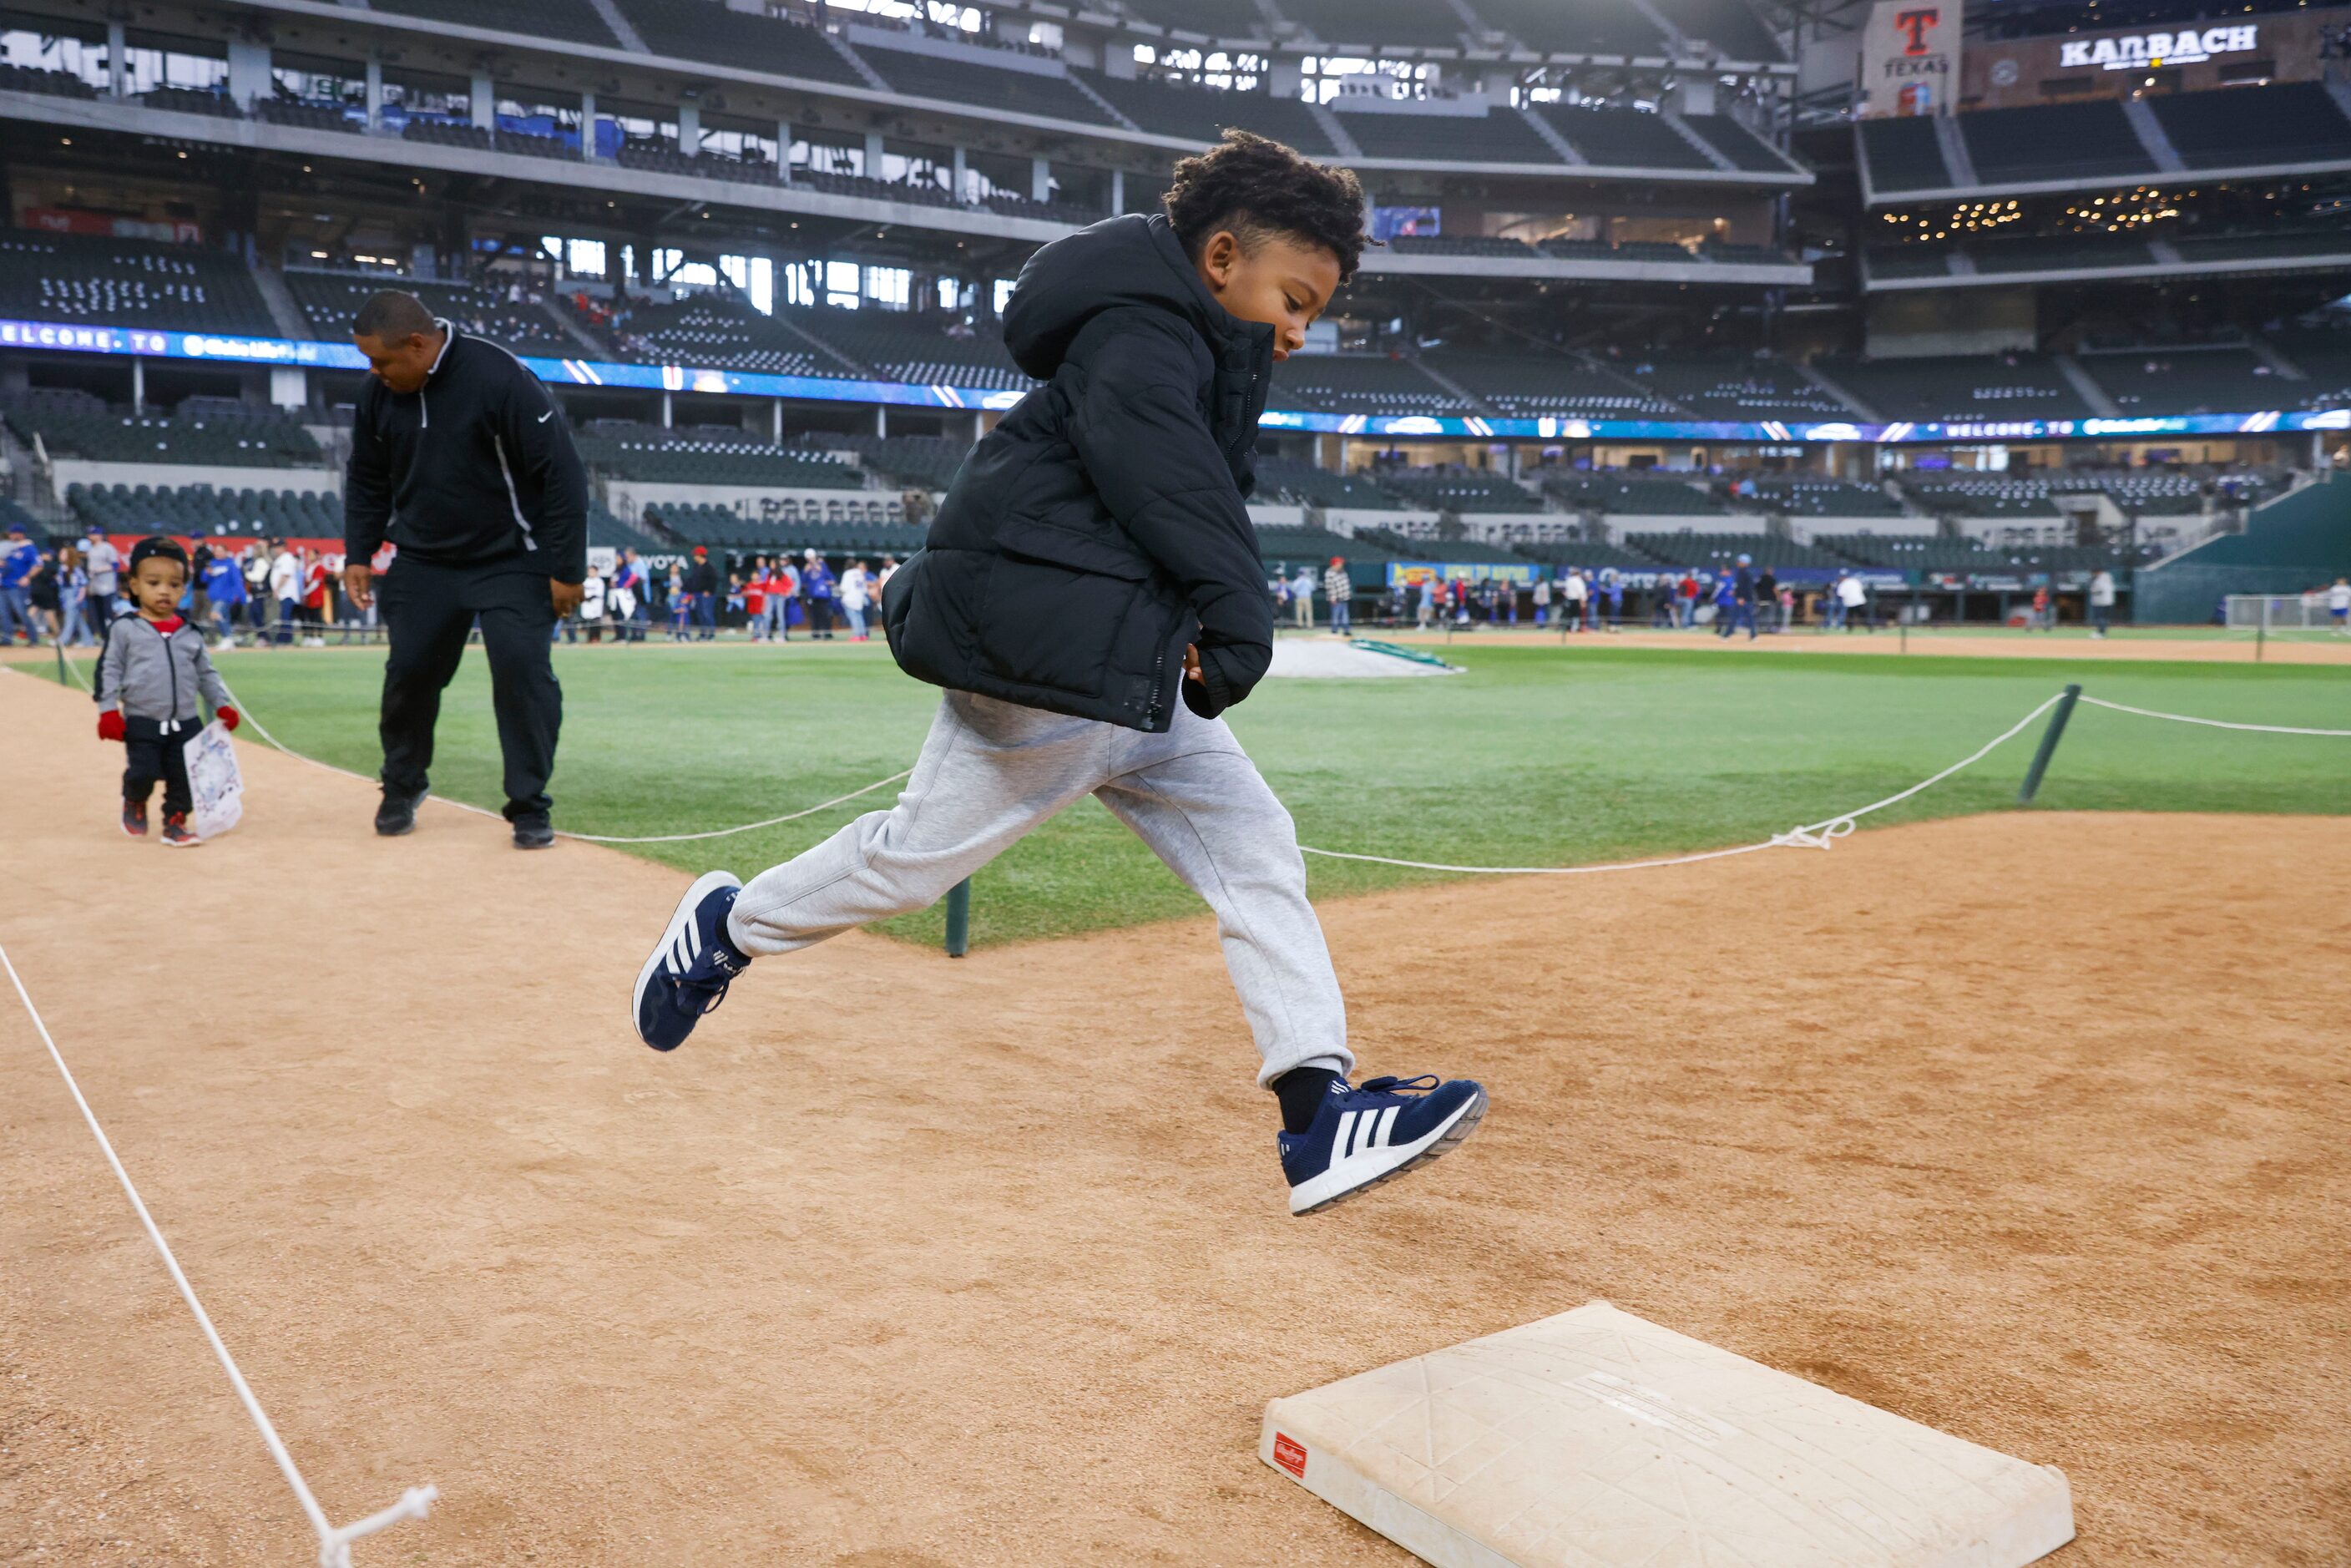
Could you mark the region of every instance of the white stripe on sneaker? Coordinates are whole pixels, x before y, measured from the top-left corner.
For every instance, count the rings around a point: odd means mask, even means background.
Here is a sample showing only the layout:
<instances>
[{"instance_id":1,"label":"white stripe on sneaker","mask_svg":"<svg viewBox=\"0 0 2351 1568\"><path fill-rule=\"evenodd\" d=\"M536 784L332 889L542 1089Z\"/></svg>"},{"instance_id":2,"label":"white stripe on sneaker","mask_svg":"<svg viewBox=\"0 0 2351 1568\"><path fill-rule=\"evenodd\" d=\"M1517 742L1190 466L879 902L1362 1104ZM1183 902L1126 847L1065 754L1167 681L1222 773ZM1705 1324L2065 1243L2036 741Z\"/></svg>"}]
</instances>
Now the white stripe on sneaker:
<instances>
[{"instance_id":1,"label":"white stripe on sneaker","mask_svg":"<svg viewBox=\"0 0 2351 1568\"><path fill-rule=\"evenodd\" d=\"M1393 1127L1400 1112L1400 1107L1392 1105L1384 1111L1379 1117L1374 1147L1384 1148L1390 1145Z\"/></svg>"},{"instance_id":2,"label":"white stripe on sneaker","mask_svg":"<svg viewBox=\"0 0 2351 1568\"><path fill-rule=\"evenodd\" d=\"M1350 1142L1352 1134L1360 1117L1360 1113L1353 1111L1343 1113L1332 1145L1332 1163L1347 1157L1352 1152Z\"/></svg>"}]
</instances>

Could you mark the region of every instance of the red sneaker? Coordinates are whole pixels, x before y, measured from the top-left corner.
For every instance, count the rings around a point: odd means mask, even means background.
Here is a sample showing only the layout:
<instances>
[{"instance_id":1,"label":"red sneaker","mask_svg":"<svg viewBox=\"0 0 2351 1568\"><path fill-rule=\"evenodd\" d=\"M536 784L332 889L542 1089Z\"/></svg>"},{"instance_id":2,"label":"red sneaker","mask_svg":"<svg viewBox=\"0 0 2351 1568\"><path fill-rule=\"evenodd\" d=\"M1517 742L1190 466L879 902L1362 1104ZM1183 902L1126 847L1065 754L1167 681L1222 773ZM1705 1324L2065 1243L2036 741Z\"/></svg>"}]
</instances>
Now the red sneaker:
<instances>
[{"instance_id":1,"label":"red sneaker","mask_svg":"<svg viewBox=\"0 0 2351 1568\"><path fill-rule=\"evenodd\" d=\"M123 803L120 826L127 835L136 837L147 836L149 826L147 802L126 800Z\"/></svg>"},{"instance_id":2,"label":"red sneaker","mask_svg":"<svg viewBox=\"0 0 2351 1568\"><path fill-rule=\"evenodd\" d=\"M188 827L187 812L172 812L166 814L161 835L162 843L169 847L194 847L202 841Z\"/></svg>"}]
</instances>

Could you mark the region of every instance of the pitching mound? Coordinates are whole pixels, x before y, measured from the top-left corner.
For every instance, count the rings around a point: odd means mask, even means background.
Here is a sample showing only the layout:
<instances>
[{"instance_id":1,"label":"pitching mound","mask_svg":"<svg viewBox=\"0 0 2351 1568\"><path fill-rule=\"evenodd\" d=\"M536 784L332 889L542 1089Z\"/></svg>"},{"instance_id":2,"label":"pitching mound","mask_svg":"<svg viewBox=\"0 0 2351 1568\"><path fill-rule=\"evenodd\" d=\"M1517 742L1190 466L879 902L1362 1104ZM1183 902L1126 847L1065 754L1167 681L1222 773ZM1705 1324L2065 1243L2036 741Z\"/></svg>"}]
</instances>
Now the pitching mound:
<instances>
[{"instance_id":1,"label":"pitching mound","mask_svg":"<svg viewBox=\"0 0 2351 1568\"><path fill-rule=\"evenodd\" d=\"M2351 1015L2351 823L2343 820L2015 815L1862 833L1837 846L1608 878L1479 882L1336 903L1324 910L1367 1070L1475 1074L1495 1097L1483 1130L1458 1155L1322 1217L1289 1218L1248 1039L1205 920L981 954L964 961L856 936L757 967L686 1050L662 1058L635 1044L623 1014L632 976L684 877L578 844L518 854L497 825L428 806L412 839L375 840L367 788L249 747L246 825L193 853L125 841L111 823L120 754L89 739L86 698L0 674L0 934L187 1269L329 1511L345 1518L430 1479L445 1497L433 1520L359 1548L363 1563L644 1565L1402 1564L1405 1560L1254 1457L1266 1401L1604 1297L1646 1319L2071 1478L2081 1535L2068 1563L2325 1564L2351 1554L2351 1341L2344 1019ZM9 1006L0 1030L0 1560L105 1565L297 1563L316 1549L23 1017Z\"/></svg>"},{"instance_id":2,"label":"pitching mound","mask_svg":"<svg viewBox=\"0 0 2351 1568\"><path fill-rule=\"evenodd\" d=\"M1380 678L1439 676L1461 673L1458 669L1435 660L1435 655L1387 651L1347 642L1298 638L1276 638L1269 675L1275 677L1312 678Z\"/></svg>"}]
</instances>

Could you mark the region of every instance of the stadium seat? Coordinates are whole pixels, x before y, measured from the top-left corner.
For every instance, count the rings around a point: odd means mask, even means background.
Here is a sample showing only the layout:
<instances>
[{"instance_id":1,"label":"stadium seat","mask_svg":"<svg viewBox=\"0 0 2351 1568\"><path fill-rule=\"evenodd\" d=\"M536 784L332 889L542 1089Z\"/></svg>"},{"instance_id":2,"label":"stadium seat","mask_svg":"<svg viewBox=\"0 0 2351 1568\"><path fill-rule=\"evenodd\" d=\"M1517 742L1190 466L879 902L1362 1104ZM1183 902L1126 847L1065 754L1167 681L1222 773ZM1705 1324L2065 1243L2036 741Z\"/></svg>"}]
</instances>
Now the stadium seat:
<instances>
[{"instance_id":1,"label":"stadium seat","mask_svg":"<svg viewBox=\"0 0 2351 1568\"><path fill-rule=\"evenodd\" d=\"M32 93L61 98L95 99L98 90L73 72L15 64L0 64L0 90Z\"/></svg>"},{"instance_id":2,"label":"stadium seat","mask_svg":"<svg viewBox=\"0 0 2351 1568\"><path fill-rule=\"evenodd\" d=\"M1569 355L1450 349L1427 350L1423 357L1431 369L1474 395L1495 413L1510 417L1551 415L1592 418L1671 417L1674 412L1671 403L1621 378Z\"/></svg>"},{"instance_id":3,"label":"stadium seat","mask_svg":"<svg viewBox=\"0 0 2351 1568\"><path fill-rule=\"evenodd\" d=\"M298 467L322 466L325 459L314 438L299 423L274 408L207 409L178 414L135 414L125 409L79 411L15 401L5 409L5 424L28 444L37 435L51 457L77 457L94 461L161 463L217 466Z\"/></svg>"},{"instance_id":4,"label":"stadium seat","mask_svg":"<svg viewBox=\"0 0 2351 1568\"><path fill-rule=\"evenodd\" d=\"M615 0L620 11L655 54L749 68L795 78L861 87L868 85L845 54L819 27L806 23L737 10L718 0Z\"/></svg>"},{"instance_id":5,"label":"stadium seat","mask_svg":"<svg viewBox=\"0 0 2351 1568\"><path fill-rule=\"evenodd\" d=\"M19 231L0 232L0 316L43 321L274 337L277 331L248 270L235 255L200 246Z\"/></svg>"},{"instance_id":6,"label":"stadium seat","mask_svg":"<svg viewBox=\"0 0 2351 1568\"><path fill-rule=\"evenodd\" d=\"M1543 511L1542 504L1513 480L1500 475L1453 468L1401 468L1380 465L1370 471L1370 476L1416 507L1458 513L1528 513Z\"/></svg>"},{"instance_id":7,"label":"stadium seat","mask_svg":"<svg viewBox=\"0 0 2351 1568\"><path fill-rule=\"evenodd\" d=\"M2146 350L2079 356L2079 362L2109 392L2125 414L2229 413L2279 410L2293 406L2300 385L2274 373L2268 362L2249 349L2150 349Z\"/></svg>"},{"instance_id":8,"label":"stadium seat","mask_svg":"<svg viewBox=\"0 0 2351 1568\"><path fill-rule=\"evenodd\" d=\"M988 67L978 63L900 49L867 47L862 57L898 91L913 97L971 105L986 109L1102 125L1113 123L1094 101L1062 75Z\"/></svg>"},{"instance_id":9,"label":"stadium seat","mask_svg":"<svg viewBox=\"0 0 2351 1568\"><path fill-rule=\"evenodd\" d=\"M1912 479L1907 487L1922 510L1940 516L1988 518L2044 519L2061 516L2048 480L1996 475Z\"/></svg>"},{"instance_id":10,"label":"stadium seat","mask_svg":"<svg viewBox=\"0 0 2351 1568\"><path fill-rule=\"evenodd\" d=\"M376 9L430 20L507 32L535 40L552 39L618 49L621 42L602 22L590 0L372 0Z\"/></svg>"},{"instance_id":11,"label":"stadium seat","mask_svg":"<svg viewBox=\"0 0 2351 1568\"><path fill-rule=\"evenodd\" d=\"M1703 152L1677 132L1661 115L1628 110L1550 104L1539 106L1536 111L1591 163L1623 167L1702 170L1714 166Z\"/></svg>"},{"instance_id":12,"label":"stadium seat","mask_svg":"<svg viewBox=\"0 0 2351 1568\"><path fill-rule=\"evenodd\" d=\"M1257 498L1327 508L1392 511L1405 509L1403 501L1363 476L1336 474L1310 463L1266 456L1259 461Z\"/></svg>"},{"instance_id":13,"label":"stadium seat","mask_svg":"<svg viewBox=\"0 0 2351 1568\"><path fill-rule=\"evenodd\" d=\"M1825 374L1888 420L1957 422L2084 419L2094 413L2047 358L2035 354L2010 354L1995 357L1957 356L1882 360L1833 359L1819 361Z\"/></svg>"},{"instance_id":14,"label":"stadium seat","mask_svg":"<svg viewBox=\"0 0 2351 1568\"><path fill-rule=\"evenodd\" d=\"M2155 97L2147 101L2168 140L2187 164L2193 168L2257 167L2351 160L2351 122L2322 83L2312 81Z\"/></svg>"},{"instance_id":15,"label":"stadium seat","mask_svg":"<svg viewBox=\"0 0 2351 1568\"><path fill-rule=\"evenodd\" d=\"M1746 481L1729 498L1729 505L1735 510L1778 512L1795 517L1872 517L1909 516L1900 502L1876 486L1830 478L1790 476L1760 477Z\"/></svg>"},{"instance_id":16,"label":"stadium seat","mask_svg":"<svg viewBox=\"0 0 2351 1568\"><path fill-rule=\"evenodd\" d=\"M1326 43L1360 45L1367 47L1394 47L1459 48L1465 42L1463 19L1448 5L1423 4L1420 0L1280 0L1280 14Z\"/></svg>"},{"instance_id":17,"label":"stadium seat","mask_svg":"<svg viewBox=\"0 0 2351 1568\"><path fill-rule=\"evenodd\" d=\"M2105 177L2130 178L2156 173L2156 166L2135 133L2117 99L1980 111L1959 115L1957 120L1980 182L1984 184Z\"/></svg>"},{"instance_id":18,"label":"stadium seat","mask_svg":"<svg viewBox=\"0 0 2351 1568\"><path fill-rule=\"evenodd\" d=\"M1688 115L1682 116L1684 124L1741 171L1779 173L1798 167L1790 158L1764 142L1743 125L1726 115Z\"/></svg>"},{"instance_id":19,"label":"stadium seat","mask_svg":"<svg viewBox=\"0 0 2351 1568\"><path fill-rule=\"evenodd\" d=\"M1778 38L1745 0L1656 0L1656 10L1687 39L1694 44L1708 46L1715 56L1734 60L1768 63L1784 60L1787 57Z\"/></svg>"},{"instance_id":20,"label":"stadium seat","mask_svg":"<svg viewBox=\"0 0 2351 1568\"><path fill-rule=\"evenodd\" d=\"M1855 125L1859 153L1876 190L1882 193L1947 188L1958 183L1949 167L1937 137L1934 121L1928 117L1897 117L1858 120Z\"/></svg>"},{"instance_id":21,"label":"stadium seat","mask_svg":"<svg viewBox=\"0 0 2351 1568\"><path fill-rule=\"evenodd\" d=\"M1562 159L1514 110L1499 107L1480 117L1368 112L1342 115L1342 121L1366 157L1435 159L1453 162L1561 166Z\"/></svg>"},{"instance_id":22,"label":"stadium seat","mask_svg":"<svg viewBox=\"0 0 2351 1568\"><path fill-rule=\"evenodd\" d=\"M1297 354L1276 367L1268 406L1316 412L1444 415L1468 412L1457 397L1428 378L1409 360L1381 355Z\"/></svg>"},{"instance_id":23,"label":"stadium seat","mask_svg":"<svg viewBox=\"0 0 2351 1568\"><path fill-rule=\"evenodd\" d=\"M1640 10L1622 0L1596 0L1590 4L1563 5L1555 0L1473 0L1472 10L1490 27L1503 30L1528 47L1540 52L1663 57L1669 51L1666 38Z\"/></svg>"},{"instance_id":24,"label":"stadium seat","mask_svg":"<svg viewBox=\"0 0 2351 1568\"><path fill-rule=\"evenodd\" d=\"M1844 563L1826 550L1789 538L1761 534L1711 534L1693 532L1643 532L1625 535L1624 544L1664 565L1686 569L1718 570L1734 567L1740 555L1748 555L1756 570L1793 568L1833 569Z\"/></svg>"},{"instance_id":25,"label":"stadium seat","mask_svg":"<svg viewBox=\"0 0 2351 1568\"><path fill-rule=\"evenodd\" d=\"M1315 569L1319 583L1320 571L1334 556L1344 559L1351 568L1383 568L1387 561L1397 559L1397 552L1374 538L1345 536L1314 528L1260 527L1256 529L1260 554L1270 571L1293 572L1301 565Z\"/></svg>"},{"instance_id":26,"label":"stadium seat","mask_svg":"<svg viewBox=\"0 0 2351 1568\"><path fill-rule=\"evenodd\" d=\"M994 330L979 330L956 318L872 308L852 310L824 308L781 309L777 314L883 379L919 384L945 384L987 391L1025 392L1036 383L1014 365Z\"/></svg>"},{"instance_id":27,"label":"stadium seat","mask_svg":"<svg viewBox=\"0 0 2351 1568\"><path fill-rule=\"evenodd\" d=\"M660 427L601 422L575 434L575 446L589 467L620 479L644 483L709 484L783 488L863 490L867 481L862 470L817 454L761 441L738 431L664 430Z\"/></svg>"},{"instance_id":28,"label":"stadium seat","mask_svg":"<svg viewBox=\"0 0 2351 1568\"><path fill-rule=\"evenodd\" d=\"M580 357L580 345L563 332L537 305L511 303L489 288L461 283L383 275L289 268L285 273L287 287L319 338L335 342L348 338L356 311L372 294L390 287L414 293L436 315L519 354L558 359Z\"/></svg>"},{"instance_id":29,"label":"stadium seat","mask_svg":"<svg viewBox=\"0 0 2351 1568\"><path fill-rule=\"evenodd\" d=\"M1071 73L1147 133L1188 139L1205 145L1216 141L1227 127L1237 127L1266 135L1319 158L1337 157L1338 152L1303 101L1263 91L1237 92L1155 79L1123 78L1073 68Z\"/></svg>"},{"instance_id":30,"label":"stadium seat","mask_svg":"<svg viewBox=\"0 0 2351 1568\"><path fill-rule=\"evenodd\" d=\"M1545 471L1541 482L1544 492L1568 507L1620 515L1685 516L1727 511L1722 497L1711 489L1680 477L1655 477L1570 470Z\"/></svg>"},{"instance_id":31,"label":"stadium seat","mask_svg":"<svg viewBox=\"0 0 2351 1568\"><path fill-rule=\"evenodd\" d=\"M1696 418L1708 421L1843 420L1853 418L1852 411L1788 364L1750 356L1739 358L1658 357L1631 360L1621 367L1622 373L1648 387Z\"/></svg>"},{"instance_id":32,"label":"stadium seat","mask_svg":"<svg viewBox=\"0 0 2351 1568\"><path fill-rule=\"evenodd\" d=\"M67 505L82 524L95 523L110 534L162 533L198 538L250 538L269 537L338 539L344 534L341 498L329 490L217 489L210 486L167 487L74 485L68 488Z\"/></svg>"}]
</instances>

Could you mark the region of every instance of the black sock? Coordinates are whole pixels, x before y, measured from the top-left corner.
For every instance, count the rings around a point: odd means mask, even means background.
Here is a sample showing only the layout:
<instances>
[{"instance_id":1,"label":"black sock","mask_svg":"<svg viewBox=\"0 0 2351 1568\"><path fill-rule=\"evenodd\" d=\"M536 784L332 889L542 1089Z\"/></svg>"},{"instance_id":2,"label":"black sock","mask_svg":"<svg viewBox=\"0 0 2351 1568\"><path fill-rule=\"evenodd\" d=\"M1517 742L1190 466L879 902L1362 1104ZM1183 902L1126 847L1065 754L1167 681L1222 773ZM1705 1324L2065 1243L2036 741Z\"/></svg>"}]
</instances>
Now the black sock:
<instances>
[{"instance_id":1,"label":"black sock","mask_svg":"<svg viewBox=\"0 0 2351 1568\"><path fill-rule=\"evenodd\" d=\"M1301 1066L1280 1076L1270 1085L1280 1101L1285 1130L1293 1134L1303 1133L1311 1124L1332 1084L1341 1080L1342 1074L1324 1069Z\"/></svg>"}]
</instances>

